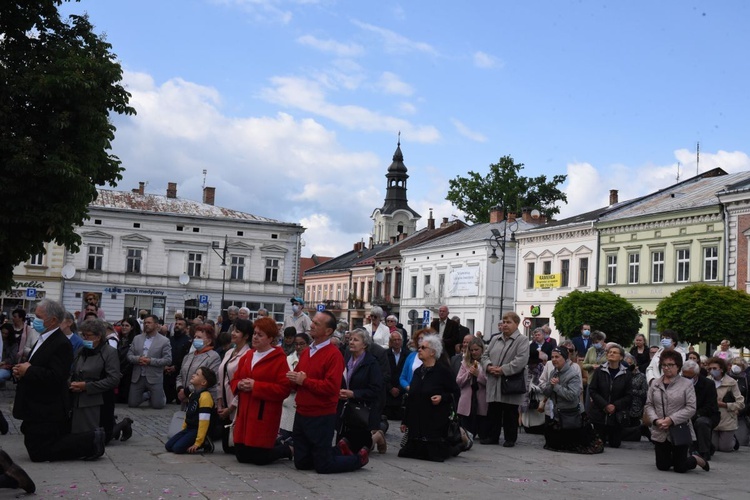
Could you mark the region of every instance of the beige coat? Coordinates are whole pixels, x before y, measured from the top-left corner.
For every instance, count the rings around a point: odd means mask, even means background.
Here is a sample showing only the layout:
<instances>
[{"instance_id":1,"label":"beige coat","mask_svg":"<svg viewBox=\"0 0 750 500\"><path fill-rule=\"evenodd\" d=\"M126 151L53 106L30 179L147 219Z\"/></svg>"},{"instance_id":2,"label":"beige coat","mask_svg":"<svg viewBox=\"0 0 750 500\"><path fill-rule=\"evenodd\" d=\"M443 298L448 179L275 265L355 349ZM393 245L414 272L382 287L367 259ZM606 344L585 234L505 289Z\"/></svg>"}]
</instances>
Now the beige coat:
<instances>
[{"instance_id":1,"label":"beige coat","mask_svg":"<svg viewBox=\"0 0 750 500\"><path fill-rule=\"evenodd\" d=\"M526 394L505 395L501 393L501 385L499 376L490 375L487 371L488 365L501 366L505 376L512 375L524 371L524 378L527 378L525 372L529 357L529 340L517 330L507 339L502 333L493 337L483 355L481 363L484 371L487 375L487 382L486 389L488 402L500 402L508 404L521 405Z\"/></svg>"},{"instance_id":2,"label":"beige coat","mask_svg":"<svg viewBox=\"0 0 750 500\"><path fill-rule=\"evenodd\" d=\"M646 404L644 410L645 417L651 426L651 441L664 442L668 440L669 433L655 426L654 422L658 419L669 417L675 425L685 423L689 425L693 439L696 440L692 425L691 418L696 413L696 396L692 382L684 377L676 376L667 387L663 384L663 377L656 378L648 389Z\"/></svg>"},{"instance_id":3,"label":"beige coat","mask_svg":"<svg viewBox=\"0 0 750 500\"><path fill-rule=\"evenodd\" d=\"M738 429L738 412L745 408L744 398L740 391L736 380L727 375L722 378L720 386L717 389L718 402L722 402L725 396L730 392L734 395L735 402L728 403L726 408L720 406L720 422L714 430L719 431L733 431Z\"/></svg>"}]
</instances>

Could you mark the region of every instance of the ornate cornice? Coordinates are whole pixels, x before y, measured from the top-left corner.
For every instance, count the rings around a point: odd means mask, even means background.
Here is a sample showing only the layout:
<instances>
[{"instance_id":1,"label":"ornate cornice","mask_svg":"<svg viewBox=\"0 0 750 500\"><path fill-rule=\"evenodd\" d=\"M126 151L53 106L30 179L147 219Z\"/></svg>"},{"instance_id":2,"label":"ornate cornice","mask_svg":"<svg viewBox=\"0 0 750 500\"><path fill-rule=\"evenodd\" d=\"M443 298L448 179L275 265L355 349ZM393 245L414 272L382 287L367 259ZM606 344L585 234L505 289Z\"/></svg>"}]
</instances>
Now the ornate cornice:
<instances>
[{"instance_id":1,"label":"ornate cornice","mask_svg":"<svg viewBox=\"0 0 750 500\"><path fill-rule=\"evenodd\" d=\"M585 229L569 230L539 235L518 237L519 242L522 240L523 245L552 241L565 240L565 241L576 238L583 238L592 236L595 234L593 229L589 227Z\"/></svg>"},{"instance_id":2,"label":"ornate cornice","mask_svg":"<svg viewBox=\"0 0 750 500\"><path fill-rule=\"evenodd\" d=\"M722 222L723 218L721 213L715 213L696 216L683 217L667 220L655 221L629 224L605 228L600 229L602 235L622 233L631 233L646 230L650 230L681 226L687 226L697 224L716 222Z\"/></svg>"}]
</instances>

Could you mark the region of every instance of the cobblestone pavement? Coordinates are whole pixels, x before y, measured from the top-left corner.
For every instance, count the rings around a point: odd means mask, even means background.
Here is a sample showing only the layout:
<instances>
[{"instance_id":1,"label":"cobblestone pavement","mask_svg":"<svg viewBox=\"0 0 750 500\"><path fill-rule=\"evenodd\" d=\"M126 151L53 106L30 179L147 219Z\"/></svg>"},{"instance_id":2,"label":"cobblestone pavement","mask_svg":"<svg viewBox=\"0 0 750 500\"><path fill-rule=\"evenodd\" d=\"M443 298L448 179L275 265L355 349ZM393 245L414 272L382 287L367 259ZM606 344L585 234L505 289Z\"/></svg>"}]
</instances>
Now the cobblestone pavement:
<instances>
[{"instance_id":1,"label":"cobblestone pavement","mask_svg":"<svg viewBox=\"0 0 750 500\"><path fill-rule=\"evenodd\" d=\"M323 475L295 470L291 461L283 461L264 467L242 465L219 449L211 455L176 455L165 452L163 445L175 405L159 410L144 408L131 409L119 404L116 411L119 418L129 417L134 420L132 440L109 445L104 456L94 462L78 461L51 463L30 463L19 432L20 422L10 418L14 391L10 388L0 392L0 408L10 423L10 434L0 437L0 445L36 481L38 498L202 498L213 499L328 498L333 499L436 498L590 499L597 498L624 499L649 498L689 500L703 498L741 499L749 496L750 449L744 447L737 453L716 454L708 474L700 469L684 474L656 471L652 446L648 442L626 443L618 450L606 449L603 454L588 456L544 452L542 436L521 434L516 448L475 445L473 449L443 463L433 463L397 458L396 452L401 435L393 421L388 436L389 451L384 455L373 455L369 464L362 470L342 475ZM0 490L0 499L21 496L20 490Z\"/></svg>"}]
</instances>

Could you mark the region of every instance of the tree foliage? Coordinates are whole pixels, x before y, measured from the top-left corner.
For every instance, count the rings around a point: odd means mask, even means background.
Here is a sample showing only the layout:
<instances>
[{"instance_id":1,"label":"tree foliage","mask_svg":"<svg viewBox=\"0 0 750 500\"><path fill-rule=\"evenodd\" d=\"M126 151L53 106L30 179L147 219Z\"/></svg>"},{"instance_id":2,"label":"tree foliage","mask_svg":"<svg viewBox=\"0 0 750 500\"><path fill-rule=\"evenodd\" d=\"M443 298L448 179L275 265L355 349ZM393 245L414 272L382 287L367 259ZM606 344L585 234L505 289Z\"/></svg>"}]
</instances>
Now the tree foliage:
<instances>
[{"instance_id":1,"label":"tree foliage","mask_svg":"<svg viewBox=\"0 0 750 500\"><path fill-rule=\"evenodd\" d=\"M677 332L681 340L694 344L705 342L718 345L722 339L728 339L732 345L747 346L750 333L750 295L743 291L721 286L713 286L702 284L696 284L678 290L662 300L656 308L658 330L671 329Z\"/></svg>"},{"instance_id":2,"label":"tree foliage","mask_svg":"<svg viewBox=\"0 0 750 500\"><path fill-rule=\"evenodd\" d=\"M115 131L109 113L134 114L134 109L128 106L130 95L121 85L122 70L109 44L95 33L87 17L74 15L63 21L57 9L64 0L25 0L0 2L0 162L0 289L10 288L14 266L43 251L44 243L54 241L76 252L81 240L73 229L88 217L88 206L96 197L96 185L114 185L121 179L120 160L109 152Z\"/></svg>"},{"instance_id":3,"label":"tree foliage","mask_svg":"<svg viewBox=\"0 0 750 500\"><path fill-rule=\"evenodd\" d=\"M513 212L520 214L523 207L537 208L544 216L550 219L560 211L557 202L567 202L567 195L557 187L566 180L567 175L555 175L548 181L546 175L530 178L519 175L524 164L516 164L511 156L503 156L498 163L491 164L489 173L485 176L473 171L468 171L468 177L459 176L449 181L449 190L446 199L466 214L467 220L475 223L488 222L490 210L496 206L504 207L507 214Z\"/></svg>"},{"instance_id":4,"label":"tree foliage","mask_svg":"<svg viewBox=\"0 0 750 500\"><path fill-rule=\"evenodd\" d=\"M641 310L622 297L608 290L586 292L574 291L567 295L558 299L552 314L558 331L569 338L580 334L580 326L585 323L590 325L593 330L600 330L607 334L607 341L616 342L624 346L631 345L642 324L640 320Z\"/></svg>"}]
</instances>

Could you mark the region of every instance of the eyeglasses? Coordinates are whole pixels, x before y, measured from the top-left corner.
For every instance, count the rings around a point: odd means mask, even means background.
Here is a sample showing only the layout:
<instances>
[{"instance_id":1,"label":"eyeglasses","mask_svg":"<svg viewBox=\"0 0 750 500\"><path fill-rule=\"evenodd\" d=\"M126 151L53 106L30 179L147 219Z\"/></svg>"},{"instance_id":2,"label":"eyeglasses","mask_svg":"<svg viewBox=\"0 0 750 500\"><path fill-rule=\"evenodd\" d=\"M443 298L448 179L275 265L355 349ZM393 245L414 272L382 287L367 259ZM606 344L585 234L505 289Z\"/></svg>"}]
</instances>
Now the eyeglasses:
<instances>
[{"instance_id":1,"label":"eyeglasses","mask_svg":"<svg viewBox=\"0 0 750 500\"><path fill-rule=\"evenodd\" d=\"M568 349L569 354L570 353L572 353L576 352L576 349Z\"/></svg>"},{"instance_id":2,"label":"eyeglasses","mask_svg":"<svg viewBox=\"0 0 750 500\"><path fill-rule=\"evenodd\" d=\"M425 350L430 349L430 347L422 345L420 345L419 347L418 345L418 350Z\"/></svg>"},{"instance_id":3,"label":"eyeglasses","mask_svg":"<svg viewBox=\"0 0 750 500\"><path fill-rule=\"evenodd\" d=\"M677 365L673 363L668 363L670 364L660 364L661 368L673 368L677 366Z\"/></svg>"}]
</instances>

